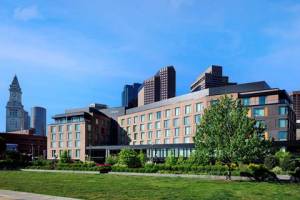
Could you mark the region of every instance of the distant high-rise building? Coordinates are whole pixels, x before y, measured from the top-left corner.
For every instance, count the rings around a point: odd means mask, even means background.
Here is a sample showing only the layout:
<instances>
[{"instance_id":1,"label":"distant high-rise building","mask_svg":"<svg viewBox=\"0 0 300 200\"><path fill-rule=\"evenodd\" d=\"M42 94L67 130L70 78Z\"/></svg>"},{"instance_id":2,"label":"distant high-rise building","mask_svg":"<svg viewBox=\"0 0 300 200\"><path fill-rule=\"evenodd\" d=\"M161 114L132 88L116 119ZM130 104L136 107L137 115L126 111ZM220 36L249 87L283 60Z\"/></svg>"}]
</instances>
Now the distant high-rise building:
<instances>
[{"instance_id":1,"label":"distant high-rise building","mask_svg":"<svg viewBox=\"0 0 300 200\"><path fill-rule=\"evenodd\" d=\"M30 129L30 117L27 111L24 110L23 115L24 113L24 117L23 120L24 118L23 125L23 129L26 130Z\"/></svg>"},{"instance_id":2,"label":"distant high-rise building","mask_svg":"<svg viewBox=\"0 0 300 200\"><path fill-rule=\"evenodd\" d=\"M46 135L46 109L42 107L32 107L31 110L31 128L34 128L35 130L35 134L38 135Z\"/></svg>"},{"instance_id":3,"label":"distant high-rise building","mask_svg":"<svg viewBox=\"0 0 300 200\"><path fill-rule=\"evenodd\" d=\"M143 105L149 104L155 102L166 99L171 98L176 96L176 72L173 66L169 66L161 69L152 77L144 81L143 88L144 89L139 91L143 93L143 99L143 100L139 99L139 102L143 102L144 104ZM142 97L139 93L139 98L140 96ZM141 105L143 104L139 104L139 106Z\"/></svg>"},{"instance_id":4,"label":"distant high-rise building","mask_svg":"<svg viewBox=\"0 0 300 200\"><path fill-rule=\"evenodd\" d=\"M138 104L138 92L141 85L140 83L135 83L132 85L125 85L122 94L122 106L128 108L132 108L137 106Z\"/></svg>"},{"instance_id":5,"label":"distant high-rise building","mask_svg":"<svg viewBox=\"0 0 300 200\"><path fill-rule=\"evenodd\" d=\"M10 92L9 101L7 102L6 111L6 132L18 131L24 129L24 121L25 123L24 116L24 109L22 103L22 93L21 88L18 81L17 76L14 76L14 78L10 86L9 91Z\"/></svg>"},{"instance_id":6,"label":"distant high-rise building","mask_svg":"<svg viewBox=\"0 0 300 200\"><path fill-rule=\"evenodd\" d=\"M234 85L237 83L231 83L230 84L229 79L227 76L223 76L222 70L222 66L212 65L206 71L201 74L191 86L191 91L193 92L209 88L225 86L230 85Z\"/></svg>"}]
</instances>

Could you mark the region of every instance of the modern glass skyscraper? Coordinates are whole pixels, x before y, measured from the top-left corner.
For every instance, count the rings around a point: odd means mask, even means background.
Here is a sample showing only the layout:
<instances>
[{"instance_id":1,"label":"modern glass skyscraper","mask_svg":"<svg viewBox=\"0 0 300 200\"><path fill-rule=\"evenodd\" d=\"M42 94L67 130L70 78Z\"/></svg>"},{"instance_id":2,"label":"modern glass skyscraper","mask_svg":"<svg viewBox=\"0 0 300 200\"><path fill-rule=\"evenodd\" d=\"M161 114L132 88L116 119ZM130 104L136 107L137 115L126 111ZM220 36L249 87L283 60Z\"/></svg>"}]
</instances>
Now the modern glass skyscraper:
<instances>
[{"instance_id":1,"label":"modern glass skyscraper","mask_svg":"<svg viewBox=\"0 0 300 200\"><path fill-rule=\"evenodd\" d=\"M141 85L140 83L135 83L132 85L125 85L122 94L122 106L128 108L136 107L137 106L138 98L138 91Z\"/></svg>"},{"instance_id":2,"label":"modern glass skyscraper","mask_svg":"<svg viewBox=\"0 0 300 200\"><path fill-rule=\"evenodd\" d=\"M32 107L31 110L31 128L34 128L35 130L35 134L38 135L46 135L46 109L42 107Z\"/></svg>"}]
</instances>

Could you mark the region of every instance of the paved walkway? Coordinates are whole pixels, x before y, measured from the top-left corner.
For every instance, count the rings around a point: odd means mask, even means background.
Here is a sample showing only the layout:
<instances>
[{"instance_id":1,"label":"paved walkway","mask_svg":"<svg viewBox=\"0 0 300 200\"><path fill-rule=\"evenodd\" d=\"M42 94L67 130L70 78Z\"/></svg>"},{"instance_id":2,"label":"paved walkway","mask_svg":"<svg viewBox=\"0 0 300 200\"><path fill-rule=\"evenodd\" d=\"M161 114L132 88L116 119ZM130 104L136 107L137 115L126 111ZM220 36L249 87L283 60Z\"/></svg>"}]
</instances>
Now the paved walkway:
<instances>
[{"instance_id":1,"label":"paved walkway","mask_svg":"<svg viewBox=\"0 0 300 200\"><path fill-rule=\"evenodd\" d=\"M21 169L21 171L36 172L44 172L59 173L69 173L84 174L98 174L101 172L97 171L82 171L66 170L50 170L34 169Z\"/></svg>"},{"instance_id":2,"label":"paved walkway","mask_svg":"<svg viewBox=\"0 0 300 200\"><path fill-rule=\"evenodd\" d=\"M0 190L0 200L77 200L73 198L70 198L60 197L47 195L36 194L24 192L19 192L7 190Z\"/></svg>"}]
</instances>

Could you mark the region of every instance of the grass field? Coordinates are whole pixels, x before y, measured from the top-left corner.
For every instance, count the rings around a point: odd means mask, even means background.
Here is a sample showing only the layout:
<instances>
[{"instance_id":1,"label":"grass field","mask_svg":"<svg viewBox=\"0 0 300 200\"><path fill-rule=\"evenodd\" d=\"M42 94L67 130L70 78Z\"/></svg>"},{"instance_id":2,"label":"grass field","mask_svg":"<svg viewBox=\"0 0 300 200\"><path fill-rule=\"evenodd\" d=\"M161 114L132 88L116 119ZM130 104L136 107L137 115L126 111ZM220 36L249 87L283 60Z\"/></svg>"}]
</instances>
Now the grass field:
<instances>
[{"instance_id":1,"label":"grass field","mask_svg":"<svg viewBox=\"0 0 300 200\"><path fill-rule=\"evenodd\" d=\"M86 199L152 199L184 199L188 200L195 199L247 199L251 200L258 199L285 199L300 199L300 185L292 184L279 184L265 183L243 182L209 181L205 181L196 179L182 178L135 177L131 176L105 175L68 174L54 173L47 173L8 171L0 171L0 189L4 189L44 194L77 198Z\"/></svg>"}]
</instances>

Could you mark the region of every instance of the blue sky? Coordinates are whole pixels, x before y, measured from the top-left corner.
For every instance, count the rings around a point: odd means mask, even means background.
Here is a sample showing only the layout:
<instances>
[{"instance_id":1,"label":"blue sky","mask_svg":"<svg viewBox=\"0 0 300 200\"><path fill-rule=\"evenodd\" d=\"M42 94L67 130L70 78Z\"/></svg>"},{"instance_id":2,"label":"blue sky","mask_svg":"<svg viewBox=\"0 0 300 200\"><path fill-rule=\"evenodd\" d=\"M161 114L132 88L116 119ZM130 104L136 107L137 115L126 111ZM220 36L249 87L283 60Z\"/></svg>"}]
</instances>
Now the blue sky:
<instances>
[{"instance_id":1,"label":"blue sky","mask_svg":"<svg viewBox=\"0 0 300 200\"><path fill-rule=\"evenodd\" d=\"M151 76L160 68L167 65L174 65L177 72L177 95L188 93L190 84L208 65L217 64L224 66L225 74L230 76L232 80L238 83L265 80L273 87L277 87L291 91L300 89L300 2L285 0L217 1L185 0L123 0L101 1L68 0L38 1L0 0L0 131L5 130L5 106L8 99L8 88L14 75L17 74L23 91L23 104L27 110L36 105L47 107L48 122L52 122L50 116L62 112L67 108L83 107L93 102L105 103L111 106L119 106L121 101L120 96L123 85L141 81Z\"/></svg>"}]
</instances>

